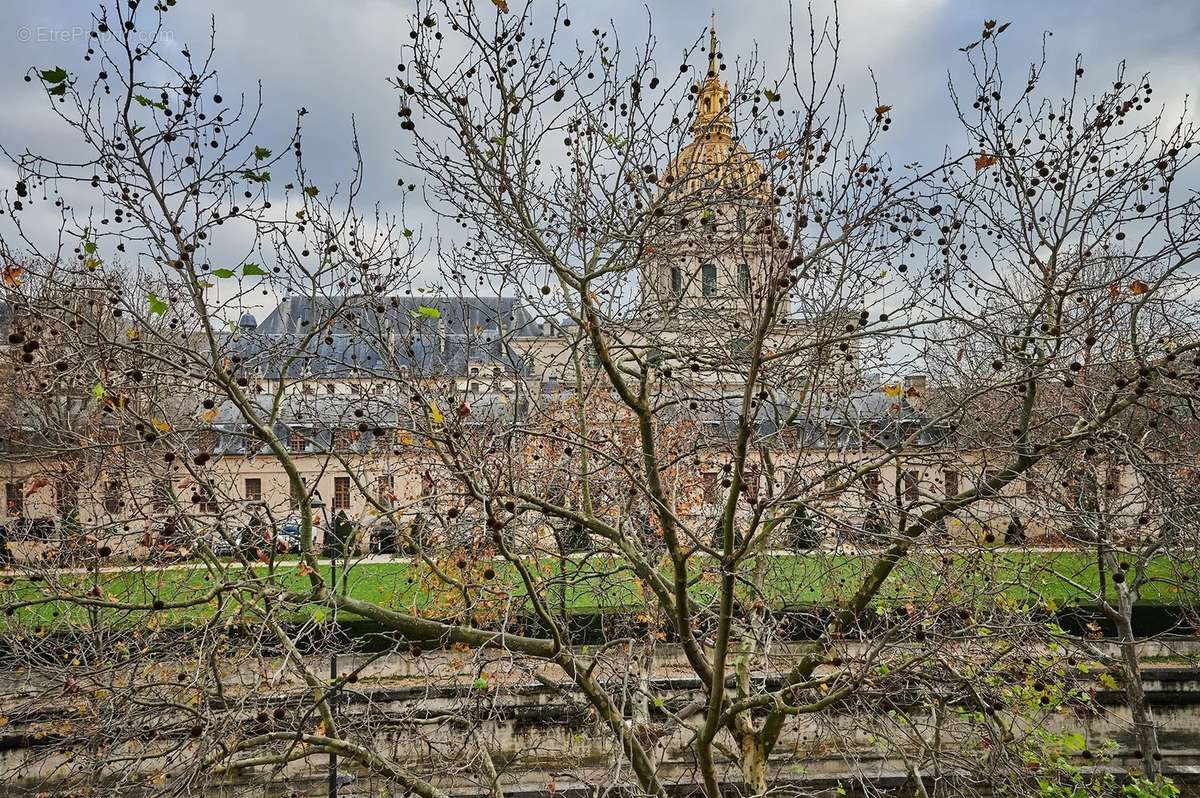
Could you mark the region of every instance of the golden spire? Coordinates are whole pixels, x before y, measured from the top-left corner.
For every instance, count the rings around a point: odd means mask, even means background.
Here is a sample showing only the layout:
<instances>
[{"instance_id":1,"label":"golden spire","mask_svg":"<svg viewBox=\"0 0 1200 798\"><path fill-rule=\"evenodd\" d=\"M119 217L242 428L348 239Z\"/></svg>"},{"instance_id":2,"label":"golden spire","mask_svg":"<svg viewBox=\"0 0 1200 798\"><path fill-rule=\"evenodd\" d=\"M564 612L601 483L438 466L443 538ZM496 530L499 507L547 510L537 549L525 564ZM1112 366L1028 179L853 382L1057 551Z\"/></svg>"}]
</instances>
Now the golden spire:
<instances>
[{"instance_id":1,"label":"golden spire","mask_svg":"<svg viewBox=\"0 0 1200 798\"><path fill-rule=\"evenodd\" d=\"M692 130L697 137L714 138L727 138L732 136L733 126L729 111L729 92L718 76L719 71L716 28L714 11L711 19L709 33L708 71L705 80L701 85L697 96L696 115Z\"/></svg>"},{"instance_id":2,"label":"golden spire","mask_svg":"<svg viewBox=\"0 0 1200 798\"><path fill-rule=\"evenodd\" d=\"M707 77L711 78L716 76L718 71L717 54L717 41L715 25L715 8L712 12L710 24L709 64Z\"/></svg>"}]
</instances>

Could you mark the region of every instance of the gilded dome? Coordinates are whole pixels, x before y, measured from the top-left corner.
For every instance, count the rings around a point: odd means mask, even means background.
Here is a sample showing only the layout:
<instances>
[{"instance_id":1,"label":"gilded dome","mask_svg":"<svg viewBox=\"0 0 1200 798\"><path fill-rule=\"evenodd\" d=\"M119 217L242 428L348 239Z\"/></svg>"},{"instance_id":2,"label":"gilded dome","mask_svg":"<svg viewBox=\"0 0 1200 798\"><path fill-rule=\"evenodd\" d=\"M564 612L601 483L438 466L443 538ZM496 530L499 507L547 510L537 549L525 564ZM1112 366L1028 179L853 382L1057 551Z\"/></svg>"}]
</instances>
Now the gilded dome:
<instances>
[{"instance_id":1,"label":"gilded dome","mask_svg":"<svg viewBox=\"0 0 1200 798\"><path fill-rule=\"evenodd\" d=\"M707 195L716 200L736 201L740 199L753 199L763 202L770 202L770 192L767 182L763 180L764 170L760 163L741 145L728 137L702 135L683 147L664 172L663 185L670 188L675 196Z\"/></svg>"},{"instance_id":2,"label":"gilded dome","mask_svg":"<svg viewBox=\"0 0 1200 798\"><path fill-rule=\"evenodd\" d=\"M693 139L680 150L664 171L660 184L670 189L675 196L709 195L712 199L734 201L751 199L770 203L771 195L763 167L752 154L733 137L733 124L729 109L729 88L718 78L717 45L714 24L710 29L709 61L707 77L697 92L695 117L692 126Z\"/></svg>"}]
</instances>

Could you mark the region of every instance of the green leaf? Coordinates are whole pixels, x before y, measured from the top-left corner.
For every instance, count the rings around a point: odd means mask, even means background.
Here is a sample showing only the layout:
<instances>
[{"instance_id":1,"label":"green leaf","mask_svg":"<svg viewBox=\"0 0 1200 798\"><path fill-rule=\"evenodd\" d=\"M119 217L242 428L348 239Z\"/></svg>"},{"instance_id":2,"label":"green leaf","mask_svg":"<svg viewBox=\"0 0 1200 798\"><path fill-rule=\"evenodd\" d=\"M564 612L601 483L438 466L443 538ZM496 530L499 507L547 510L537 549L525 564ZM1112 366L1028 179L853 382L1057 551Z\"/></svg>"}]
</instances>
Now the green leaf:
<instances>
[{"instance_id":1,"label":"green leaf","mask_svg":"<svg viewBox=\"0 0 1200 798\"><path fill-rule=\"evenodd\" d=\"M271 150L260 146L256 146L253 151L253 155L256 161L265 160L271 156Z\"/></svg>"},{"instance_id":2,"label":"green leaf","mask_svg":"<svg viewBox=\"0 0 1200 798\"><path fill-rule=\"evenodd\" d=\"M51 69L38 71L39 76L42 81L51 84L59 84L67 81L68 73L63 69L57 66Z\"/></svg>"},{"instance_id":3,"label":"green leaf","mask_svg":"<svg viewBox=\"0 0 1200 798\"><path fill-rule=\"evenodd\" d=\"M319 193L319 189L315 186L305 186L304 191L305 195L309 197L316 197Z\"/></svg>"},{"instance_id":4,"label":"green leaf","mask_svg":"<svg viewBox=\"0 0 1200 798\"><path fill-rule=\"evenodd\" d=\"M84 252L87 254L94 254L97 250L97 245L92 241L85 241L83 245Z\"/></svg>"},{"instance_id":5,"label":"green leaf","mask_svg":"<svg viewBox=\"0 0 1200 798\"><path fill-rule=\"evenodd\" d=\"M147 295L149 307L149 313L157 315L164 315L168 309L169 305L166 301L156 295L152 292Z\"/></svg>"},{"instance_id":6,"label":"green leaf","mask_svg":"<svg viewBox=\"0 0 1200 798\"><path fill-rule=\"evenodd\" d=\"M480 677L473 682L473 687L477 690L486 690L488 687L488 682L486 678Z\"/></svg>"},{"instance_id":7,"label":"green leaf","mask_svg":"<svg viewBox=\"0 0 1200 798\"><path fill-rule=\"evenodd\" d=\"M66 84L64 83L50 87L47 91L50 96L64 96L66 92Z\"/></svg>"},{"instance_id":8,"label":"green leaf","mask_svg":"<svg viewBox=\"0 0 1200 798\"><path fill-rule=\"evenodd\" d=\"M764 90L764 95L769 102L775 102L780 99L780 95L777 93L770 90Z\"/></svg>"},{"instance_id":9,"label":"green leaf","mask_svg":"<svg viewBox=\"0 0 1200 798\"><path fill-rule=\"evenodd\" d=\"M266 183L270 181L271 177L270 172L266 170L256 173L251 170L247 170L243 173L243 177L248 181L259 183Z\"/></svg>"},{"instance_id":10,"label":"green leaf","mask_svg":"<svg viewBox=\"0 0 1200 798\"><path fill-rule=\"evenodd\" d=\"M440 310L434 307L419 305L415 310L414 315L427 318L438 319L440 318Z\"/></svg>"},{"instance_id":11,"label":"green leaf","mask_svg":"<svg viewBox=\"0 0 1200 798\"><path fill-rule=\"evenodd\" d=\"M160 109L166 109L165 103L153 101L146 97L141 95L135 95L134 100L143 107L152 107Z\"/></svg>"},{"instance_id":12,"label":"green leaf","mask_svg":"<svg viewBox=\"0 0 1200 798\"><path fill-rule=\"evenodd\" d=\"M236 274L233 270L221 268L213 271L212 274L216 277L220 279L225 279L233 277Z\"/></svg>"},{"instance_id":13,"label":"green leaf","mask_svg":"<svg viewBox=\"0 0 1200 798\"><path fill-rule=\"evenodd\" d=\"M262 269L258 264L252 263L247 263L242 266L243 276L267 276L268 272Z\"/></svg>"},{"instance_id":14,"label":"green leaf","mask_svg":"<svg viewBox=\"0 0 1200 798\"><path fill-rule=\"evenodd\" d=\"M411 229L405 228L403 232L404 237L408 238L412 237L414 233Z\"/></svg>"},{"instance_id":15,"label":"green leaf","mask_svg":"<svg viewBox=\"0 0 1200 798\"><path fill-rule=\"evenodd\" d=\"M102 383L97 382L91 389L91 394L94 399L98 401L104 398L105 393L105 389Z\"/></svg>"}]
</instances>

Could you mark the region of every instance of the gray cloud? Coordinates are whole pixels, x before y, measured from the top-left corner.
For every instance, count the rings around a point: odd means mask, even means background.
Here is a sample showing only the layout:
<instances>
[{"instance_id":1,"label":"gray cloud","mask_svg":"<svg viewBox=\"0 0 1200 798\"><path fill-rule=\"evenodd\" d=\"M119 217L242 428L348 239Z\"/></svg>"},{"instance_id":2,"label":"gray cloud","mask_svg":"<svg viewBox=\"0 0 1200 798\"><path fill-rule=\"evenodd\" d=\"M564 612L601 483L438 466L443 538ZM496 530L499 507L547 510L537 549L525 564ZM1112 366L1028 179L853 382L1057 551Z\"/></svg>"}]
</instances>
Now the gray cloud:
<instances>
[{"instance_id":1,"label":"gray cloud","mask_svg":"<svg viewBox=\"0 0 1200 798\"><path fill-rule=\"evenodd\" d=\"M963 76L965 63L958 47L976 38L985 17L1011 21L1004 50L1011 76L1021 76L1030 60L1039 57L1043 31L1050 31L1050 67L1042 90L1052 93L1068 87L1076 52L1084 53L1089 86L1098 90L1111 81L1118 61L1126 58L1133 73L1153 72L1157 100L1181 109L1183 97L1196 88L1200 57L1194 43L1200 35L1200 5L1191 0L1138 3L1116 0L1022 0L986 3L967 0L843 0L839 8L843 46L840 76L853 107L870 108L874 103L867 70L874 69L883 101L894 106L894 125L888 143L897 160L936 159L946 145L962 148L946 89L947 71ZM305 161L317 184L346 178L351 162L349 144L351 115L356 119L368 170L364 198L397 208L399 168L393 151L407 142L397 122L395 92L387 85L410 29L411 3L377 0L330 3L323 0L181 0L167 16L167 30L175 46L200 50L207 42L211 17L216 21L217 57L223 93L254 92L257 79L262 81L265 109L256 139L268 145L287 140L298 107L308 107L304 136ZM79 0L53 0L39 3L8 3L0 27L0 106L3 110L0 143L18 151L34 144L40 151L71 152L75 142L47 108L43 90L21 79L28 67L57 64L80 72L93 6ZM756 47L768 71L782 69L787 47L787 4L781 0L714 0L723 53L730 62ZM674 65L683 49L705 33L709 9L690 0L653 0L649 3L661 63ZM647 4L630 0L571 2L572 31L586 38L591 28L615 26L626 42L641 42L647 30ZM821 0L813 11L820 18L829 12L830 2ZM12 183L10 168L0 165L4 189ZM550 10L549 0L532 0Z\"/></svg>"}]
</instances>

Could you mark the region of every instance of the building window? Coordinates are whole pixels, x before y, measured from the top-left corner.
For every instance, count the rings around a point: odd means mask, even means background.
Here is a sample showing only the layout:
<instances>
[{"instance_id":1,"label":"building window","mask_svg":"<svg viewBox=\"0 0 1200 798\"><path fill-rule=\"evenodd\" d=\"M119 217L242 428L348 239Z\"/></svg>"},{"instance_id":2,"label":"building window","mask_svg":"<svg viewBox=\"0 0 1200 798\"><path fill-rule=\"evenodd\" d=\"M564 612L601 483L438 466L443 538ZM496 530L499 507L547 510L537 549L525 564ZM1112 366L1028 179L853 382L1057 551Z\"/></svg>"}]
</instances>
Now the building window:
<instances>
[{"instance_id":1,"label":"building window","mask_svg":"<svg viewBox=\"0 0 1200 798\"><path fill-rule=\"evenodd\" d=\"M151 505L153 510L157 512L165 512L170 505L172 498L170 478L160 477L154 480L152 487Z\"/></svg>"},{"instance_id":2,"label":"building window","mask_svg":"<svg viewBox=\"0 0 1200 798\"><path fill-rule=\"evenodd\" d=\"M879 470L871 470L865 476L865 485L868 498L873 501L878 498L879 490L882 482Z\"/></svg>"},{"instance_id":3,"label":"building window","mask_svg":"<svg viewBox=\"0 0 1200 798\"><path fill-rule=\"evenodd\" d=\"M211 455L215 450L218 438L216 430L205 429L200 431L198 446L200 453Z\"/></svg>"},{"instance_id":4,"label":"building window","mask_svg":"<svg viewBox=\"0 0 1200 798\"><path fill-rule=\"evenodd\" d=\"M307 445L307 438L303 430L296 428L289 429L289 451L293 453L302 453L306 451Z\"/></svg>"},{"instance_id":5,"label":"building window","mask_svg":"<svg viewBox=\"0 0 1200 798\"><path fill-rule=\"evenodd\" d=\"M346 510L350 508L350 478L347 476L339 476L334 478L334 489L332 507L335 510Z\"/></svg>"},{"instance_id":6,"label":"building window","mask_svg":"<svg viewBox=\"0 0 1200 798\"><path fill-rule=\"evenodd\" d=\"M740 292L747 293L750 291L750 268L748 263L743 262L738 265L738 284Z\"/></svg>"},{"instance_id":7,"label":"building window","mask_svg":"<svg viewBox=\"0 0 1200 798\"><path fill-rule=\"evenodd\" d=\"M6 515L10 517L18 517L22 515L24 507L23 483L19 482L6 482L5 503Z\"/></svg>"},{"instance_id":8,"label":"building window","mask_svg":"<svg viewBox=\"0 0 1200 798\"><path fill-rule=\"evenodd\" d=\"M1111 464L1106 467L1105 491L1111 494L1115 493L1120 489L1121 474L1121 470L1119 466Z\"/></svg>"},{"instance_id":9,"label":"building window","mask_svg":"<svg viewBox=\"0 0 1200 798\"><path fill-rule=\"evenodd\" d=\"M261 501L262 497L262 485L261 478L246 478L245 483L244 496L247 501Z\"/></svg>"},{"instance_id":10,"label":"building window","mask_svg":"<svg viewBox=\"0 0 1200 798\"><path fill-rule=\"evenodd\" d=\"M55 486L56 494L56 508L59 518L71 518L78 512L78 487L71 479L65 479L57 482Z\"/></svg>"},{"instance_id":11,"label":"building window","mask_svg":"<svg viewBox=\"0 0 1200 798\"><path fill-rule=\"evenodd\" d=\"M372 393L377 396L381 396L385 394L386 384L382 382L378 382L373 385L372 389Z\"/></svg>"},{"instance_id":12,"label":"building window","mask_svg":"<svg viewBox=\"0 0 1200 798\"><path fill-rule=\"evenodd\" d=\"M683 287L682 272L679 267L671 267L670 274L671 293L675 298L682 297L683 293Z\"/></svg>"},{"instance_id":13,"label":"building window","mask_svg":"<svg viewBox=\"0 0 1200 798\"><path fill-rule=\"evenodd\" d=\"M949 497L956 496L960 491L960 476L958 471L954 470L946 470L943 475L944 479L944 487L945 495Z\"/></svg>"},{"instance_id":14,"label":"building window","mask_svg":"<svg viewBox=\"0 0 1200 798\"><path fill-rule=\"evenodd\" d=\"M382 475L377 478L376 485L377 501L384 506L391 506L395 499L394 492L394 481L392 475Z\"/></svg>"},{"instance_id":15,"label":"building window","mask_svg":"<svg viewBox=\"0 0 1200 798\"><path fill-rule=\"evenodd\" d=\"M919 484L920 478L918 472L914 470L906 470L903 475L904 479L904 497L907 504L912 505L918 502L919 496Z\"/></svg>"},{"instance_id":16,"label":"building window","mask_svg":"<svg viewBox=\"0 0 1200 798\"><path fill-rule=\"evenodd\" d=\"M336 394L336 387L334 383L326 384L325 389L326 393L330 395Z\"/></svg>"},{"instance_id":17,"label":"building window","mask_svg":"<svg viewBox=\"0 0 1200 798\"><path fill-rule=\"evenodd\" d=\"M702 285L702 294L707 297L712 296L716 293L717 273L715 264L707 263L701 265Z\"/></svg>"},{"instance_id":18,"label":"building window","mask_svg":"<svg viewBox=\"0 0 1200 798\"><path fill-rule=\"evenodd\" d=\"M122 486L119 481L111 480L105 483L103 491L103 506L106 512L113 514L119 512L123 503L121 500L121 490Z\"/></svg>"}]
</instances>

